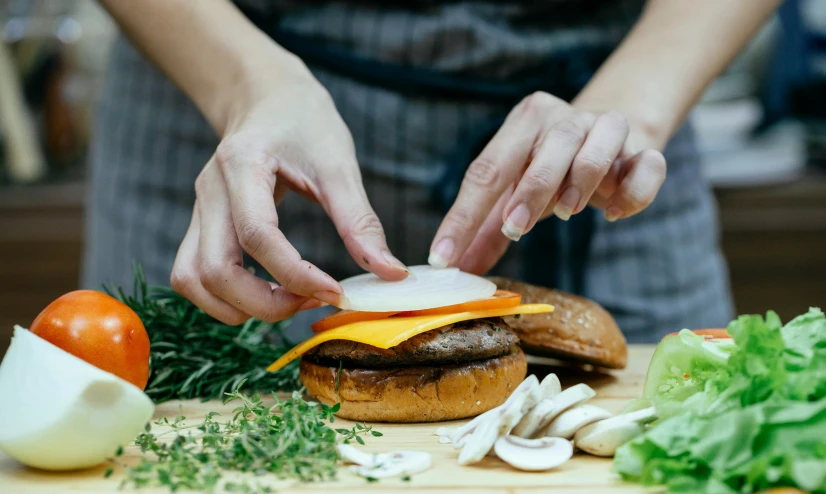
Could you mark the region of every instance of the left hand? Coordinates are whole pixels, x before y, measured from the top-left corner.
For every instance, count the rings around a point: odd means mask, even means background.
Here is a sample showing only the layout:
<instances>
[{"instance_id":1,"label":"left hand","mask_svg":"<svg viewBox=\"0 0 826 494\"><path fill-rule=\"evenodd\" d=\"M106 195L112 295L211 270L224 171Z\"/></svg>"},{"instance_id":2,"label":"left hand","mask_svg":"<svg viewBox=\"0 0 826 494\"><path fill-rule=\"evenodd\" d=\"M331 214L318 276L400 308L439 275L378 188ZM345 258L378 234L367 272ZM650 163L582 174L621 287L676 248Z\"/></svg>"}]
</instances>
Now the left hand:
<instances>
[{"instance_id":1,"label":"left hand","mask_svg":"<svg viewBox=\"0 0 826 494\"><path fill-rule=\"evenodd\" d=\"M603 209L606 220L613 221L638 213L652 202L666 177L666 162L661 152L653 149L645 133L630 127L626 118L616 112L594 113L579 109L547 93L537 92L525 98L511 111L500 129L468 168L456 200L444 219L432 243L429 264L439 267L457 266L466 271L480 274L489 270L505 253L510 240L517 241L539 221L554 214L564 221L581 211L588 205Z\"/></svg>"}]
</instances>

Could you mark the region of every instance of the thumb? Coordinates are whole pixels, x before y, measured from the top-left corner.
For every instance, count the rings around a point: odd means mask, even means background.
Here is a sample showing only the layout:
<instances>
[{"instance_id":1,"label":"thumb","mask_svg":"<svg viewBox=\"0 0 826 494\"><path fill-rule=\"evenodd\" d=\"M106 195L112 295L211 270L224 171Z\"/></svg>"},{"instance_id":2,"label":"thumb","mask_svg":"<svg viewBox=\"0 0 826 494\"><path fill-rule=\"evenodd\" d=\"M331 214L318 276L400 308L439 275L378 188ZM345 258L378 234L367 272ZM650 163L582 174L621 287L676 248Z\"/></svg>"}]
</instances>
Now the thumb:
<instances>
[{"instance_id":1,"label":"thumb","mask_svg":"<svg viewBox=\"0 0 826 494\"><path fill-rule=\"evenodd\" d=\"M362 184L360 174L356 171L355 176L339 177L321 184L322 205L334 224L348 251L355 261L364 269L375 274L384 280L393 281L404 279L409 273L405 265L392 254L388 248L383 228L379 219L370 204Z\"/></svg>"}]
</instances>

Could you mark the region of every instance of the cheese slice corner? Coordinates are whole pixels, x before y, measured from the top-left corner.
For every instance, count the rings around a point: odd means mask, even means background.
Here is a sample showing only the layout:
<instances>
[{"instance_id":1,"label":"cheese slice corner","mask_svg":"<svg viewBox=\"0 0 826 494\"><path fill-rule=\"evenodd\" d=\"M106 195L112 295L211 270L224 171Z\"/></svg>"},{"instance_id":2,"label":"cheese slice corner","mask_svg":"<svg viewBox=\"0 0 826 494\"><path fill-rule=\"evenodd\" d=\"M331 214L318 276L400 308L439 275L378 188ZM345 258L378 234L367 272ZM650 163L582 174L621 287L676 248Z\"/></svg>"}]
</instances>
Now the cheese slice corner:
<instances>
[{"instance_id":1,"label":"cheese slice corner","mask_svg":"<svg viewBox=\"0 0 826 494\"><path fill-rule=\"evenodd\" d=\"M343 325L333 329L321 332L299 344L285 354L267 368L267 372L275 372L318 345L331 340L347 340L365 344L384 349L388 349L424 332L459 322L475 319L523 314L549 313L554 310L553 306L546 304L523 304L514 307L464 312L449 314L406 317L393 317L384 319L358 322Z\"/></svg>"}]
</instances>

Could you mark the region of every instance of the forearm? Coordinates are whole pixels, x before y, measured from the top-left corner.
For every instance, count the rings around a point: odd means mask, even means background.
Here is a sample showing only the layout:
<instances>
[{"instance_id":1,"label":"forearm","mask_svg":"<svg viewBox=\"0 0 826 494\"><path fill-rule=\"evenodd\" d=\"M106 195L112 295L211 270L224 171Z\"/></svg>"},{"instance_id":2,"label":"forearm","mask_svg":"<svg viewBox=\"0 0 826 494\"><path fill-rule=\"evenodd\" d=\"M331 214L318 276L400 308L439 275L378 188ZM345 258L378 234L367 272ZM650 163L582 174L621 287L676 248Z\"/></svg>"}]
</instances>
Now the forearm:
<instances>
[{"instance_id":1,"label":"forearm","mask_svg":"<svg viewBox=\"0 0 826 494\"><path fill-rule=\"evenodd\" d=\"M257 28L228 0L99 0L134 44L178 85L194 102L217 131L222 133L239 98L255 96L246 93L255 91L256 81L268 80L270 84L277 84L279 79L295 74L305 75L306 69L298 59L275 43Z\"/></svg>"},{"instance_id":2,"label":"forearm","mask_svg":"<svg viewBox=\"0 0 826 494\"><path fill-rule=\"evenodd\" d=\"M611 57L607 60L574 102L575 106L592 111L617 110L627 117L633 128L640 130L649 142L643 144L661 149L680 125L705 89L726 67L751 38L779 4L781 0L694 0L651 0L639 22Z\"/></svg>"}]
</instances>

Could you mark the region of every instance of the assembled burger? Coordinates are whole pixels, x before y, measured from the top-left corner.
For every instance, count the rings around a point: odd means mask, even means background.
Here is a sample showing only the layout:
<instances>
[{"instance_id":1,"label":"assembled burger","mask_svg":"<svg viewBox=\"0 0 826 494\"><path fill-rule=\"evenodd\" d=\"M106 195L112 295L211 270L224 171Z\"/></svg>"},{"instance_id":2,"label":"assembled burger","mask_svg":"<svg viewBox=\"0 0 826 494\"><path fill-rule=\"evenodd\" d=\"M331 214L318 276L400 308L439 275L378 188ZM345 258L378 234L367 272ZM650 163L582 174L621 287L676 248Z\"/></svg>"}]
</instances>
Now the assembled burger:
<instances>
[{"instance_id":1,"label":"assembled burger","mask_svg":"<svg viewBox=\"0 0 826 494\"><path fill-rule=\"evenodd\" d=\"M455 271L456 278L441 279L460 291L468 287L471 279L480 289L467 291L464 301L434 285L433 276L446 276L446 271L423 266L413 268L412 283L399 293L393 293L400 282L384 282L370 275L355 277L370 282L372 289L360 292L361 286L341 281L352 308L334 313L312 325L317 334L282 357L268 370L276 370L301 355L300 378L309 393L324 404L340 403L338 417L367 422L426 422L450 420L475 416L502 404L527 375L527 359L519 341L528 338L533 352L579 362L617 368L625 366L625 341L612 319L597 305L584 299L569 331L561 331L558 309L545 302L550 298L569 307L561 292L502 279L486 279ZM574 335L576 320L589 316L587 335ZM563 337L575 342L572 346L555 340ZM430 290L420 290L417 285L429 285ZM573 310L564 320L571 320ZM366 306L372 310L356 310Z\"/></svg>"}]
</instances>

